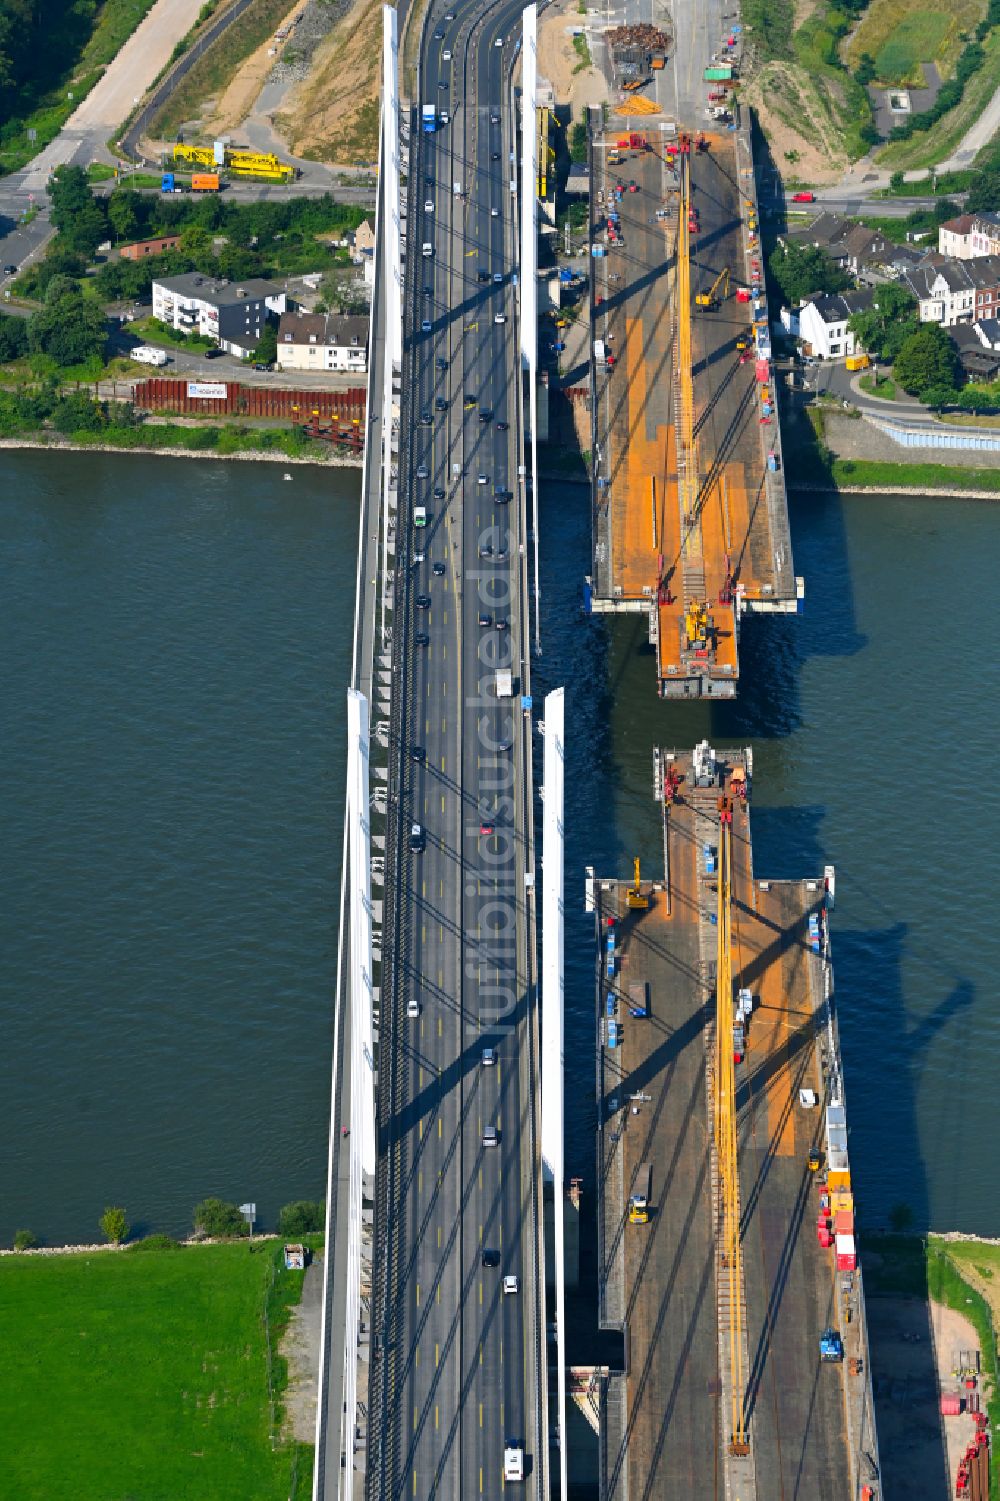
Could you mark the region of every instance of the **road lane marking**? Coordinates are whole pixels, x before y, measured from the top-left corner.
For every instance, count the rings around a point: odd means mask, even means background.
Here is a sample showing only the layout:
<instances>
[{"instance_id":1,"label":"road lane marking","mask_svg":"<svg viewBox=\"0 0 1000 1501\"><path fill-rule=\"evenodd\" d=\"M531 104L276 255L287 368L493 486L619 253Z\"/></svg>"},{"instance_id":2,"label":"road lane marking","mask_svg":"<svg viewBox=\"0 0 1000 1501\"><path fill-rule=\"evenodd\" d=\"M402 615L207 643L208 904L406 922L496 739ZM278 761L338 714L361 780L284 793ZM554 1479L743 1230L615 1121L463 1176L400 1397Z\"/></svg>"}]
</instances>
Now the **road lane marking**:
<instances>
[{"instance_id":1,"label":"road lane marking","mask_svg":"<svg viewBox=\"0 0 1000 1501\"><path fill-rule=\"evenodd\" d=\"M435 1430L438 1430L439 1426L439 1408L437 1404L435 1404Z\"/></svg>"},{"instance_id":2,"label":"road lane marking","mask_svg":"<svg viewBox=\"0 0 1000 1501\"><path fill-rule=\"evenodd\" d=\"M438 1134L440 1140L442 1138L443 1124L442 1120L439 1116L438 1121ZM441 1034L441 1023L439 1018L439 1037Z\"/></svg>"},{"instance_id":3,"label":"road lane marking","mask_svg":"<svg viewBox=\"0 0 1000 1501\"><path fill-rule=\"evenodd\" d=\"M479 1282L479 1303L481 1307L483 1303L483 1284L481 1279Z\"/></svg>"},{"instance_id":4,"label":"road lane marking","mask_svg":"<svg viewBox=\"0 0 1000 1501\"><path fill-rule=\"evenodd\" d=\"M435 1300L438 1305L440 1305L441 1297L441 1293L440 1282L436 1289L436 1296Z\"/></svg>"},{"instance_id":5,"label":"road lane marking","mask_svg":"<svg viewBox=\"0 0 1000 1501\"><path fill-rule=\"evenodd\" d=\"M414 1404L413 1417L413 1428L415 1433L417 1431L418 1421L418 1408L417 1404Z\"/></svg>"},{"instance_id":6,"label":"road lane marking","mask_svg":"<svg viewBox=\"0 0 1000 1501\"><path fill-rule=\"evenodd\" d=\"M424 1123L422 1117L418 1122L418 1139L422 1141L423 1134L424 1128Z\"/></svg>"},{"instance_id":7,"label":"road lane marking","mask_svg":"<svg viewBox=\"0 0 1000 1501\"><path fill-rule=\"evenodd\" d=\"M483 1425L483 1405L481 1401L479 1404L479 1425L482 1429Z\"/></svg>"},{"instance_id":8,"label":"road lane marking","mask_svg":"<svg viewBox=\"0 0 1000 1501\"><path fill-rule=\"evenodd\" d=\"M436 1341L435 1346L435 1368L439 1367L440 1359L440 1352L439 1345Z\"/></svg>"}]
</instances>

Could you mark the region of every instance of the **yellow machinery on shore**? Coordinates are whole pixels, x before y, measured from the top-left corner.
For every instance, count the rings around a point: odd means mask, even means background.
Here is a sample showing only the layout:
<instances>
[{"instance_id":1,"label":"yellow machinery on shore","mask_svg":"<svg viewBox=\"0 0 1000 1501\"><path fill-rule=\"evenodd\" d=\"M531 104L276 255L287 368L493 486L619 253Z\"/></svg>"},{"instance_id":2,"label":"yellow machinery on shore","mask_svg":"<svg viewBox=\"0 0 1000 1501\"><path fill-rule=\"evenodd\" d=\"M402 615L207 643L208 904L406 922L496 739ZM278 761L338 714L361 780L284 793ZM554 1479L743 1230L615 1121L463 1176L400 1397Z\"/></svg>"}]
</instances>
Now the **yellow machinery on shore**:
<instances>
[{"instance_id":1,"label":"yellow machinery on shore","mask_svg":"<svg viewBox=\"0 0 1000 1501\"><path fill-rule=\"evenodd\" d=\"M179 142L174 145L172 154L175 163L185 163L197 168L217 168L223 165L229 173L235 176L262 178L278 182L292 182L298 174L295 167L282 161L273 154L235 150L226 145L224 149L224 162L218 162L214 148L194 146Z\"/></svg>"}]
</instances>

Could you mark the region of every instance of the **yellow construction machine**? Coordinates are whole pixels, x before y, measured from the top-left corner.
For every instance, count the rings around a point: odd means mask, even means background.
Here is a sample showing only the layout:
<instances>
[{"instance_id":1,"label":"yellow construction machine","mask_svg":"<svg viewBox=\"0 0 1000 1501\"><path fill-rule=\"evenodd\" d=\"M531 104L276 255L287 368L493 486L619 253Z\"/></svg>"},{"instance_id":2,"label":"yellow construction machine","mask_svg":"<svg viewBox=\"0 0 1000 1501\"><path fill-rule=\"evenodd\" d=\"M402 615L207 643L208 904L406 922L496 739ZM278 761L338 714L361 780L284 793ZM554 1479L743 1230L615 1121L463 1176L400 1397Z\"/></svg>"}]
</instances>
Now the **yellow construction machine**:
<instances>
[{"instance_id":1,"label":"yellow construction machine","mask_svg":"<svg viewBox=\"0 0 1000 1501\"><path fill-rule=\"evenodd\" d=\"M730 272L727 266L716 277L707 293L696 293L695 302L696 307L711 311L716 310L721 302L729 296L729 288ZM721 295L717 296L721 285Z\"/></svg>"},{"instance_id":2,"label":"yellow construction machine","mask_svg":"<svg viewBox=\"0 0 1000 1501\"><path fill-rule=\"evenodd\" d=\"M642 894L640 884L640 860L637 856L634 861L634 885L628 888L626 894L626 901L629 908L635 910L648 910L650 905L649 897Z\"/></svg>"}]
</instances>

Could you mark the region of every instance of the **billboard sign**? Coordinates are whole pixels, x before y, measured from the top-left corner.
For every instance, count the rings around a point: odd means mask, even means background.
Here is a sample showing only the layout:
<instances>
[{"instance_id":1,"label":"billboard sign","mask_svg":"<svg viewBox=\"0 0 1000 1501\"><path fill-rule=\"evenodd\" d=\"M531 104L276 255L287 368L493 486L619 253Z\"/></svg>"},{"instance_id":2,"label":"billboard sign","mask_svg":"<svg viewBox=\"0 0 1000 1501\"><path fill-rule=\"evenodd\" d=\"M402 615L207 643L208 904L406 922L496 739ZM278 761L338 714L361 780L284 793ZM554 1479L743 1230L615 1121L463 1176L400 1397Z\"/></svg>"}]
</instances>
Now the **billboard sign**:
<instances>
[{"instance_id":1,"label":"billboard sign","mask_svg":"<svg viewBox=\"0 0 1000 1501\"><path fill-rule=\"evenodd\" d=\"M220 400L225 400L227 396L227 383L187 382L187 398L196 398Z\"/></svg>"}]
</instances>

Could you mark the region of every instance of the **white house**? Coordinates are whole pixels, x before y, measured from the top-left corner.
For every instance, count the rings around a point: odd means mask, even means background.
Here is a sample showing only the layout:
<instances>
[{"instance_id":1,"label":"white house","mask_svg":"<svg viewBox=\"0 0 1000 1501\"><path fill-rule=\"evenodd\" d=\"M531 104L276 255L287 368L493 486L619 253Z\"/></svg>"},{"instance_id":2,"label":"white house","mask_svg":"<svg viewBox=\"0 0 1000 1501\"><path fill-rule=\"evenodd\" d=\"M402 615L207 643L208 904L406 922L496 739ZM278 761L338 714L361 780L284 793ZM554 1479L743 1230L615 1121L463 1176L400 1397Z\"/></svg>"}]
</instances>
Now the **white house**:
<instances>
[{"instance_id":1,"label":"white house","mask_svg":"<svg viewBox=\"0 0 1000 1501\"><path fill-rule=\"evenodd\" d=\"M326 314L286 313L280 320L278 332L277 359L279 367L301 371L324 372L336 371L363 374L367 371L369 330L370 319L364 316L342 316Z\"/></svg>"},{"instance_id":2,"label":"white house","mask_svg":"<svg viewBox=\"0 0 1000 1501\"><path fill-rule=\"evenodd\" d=\"M256 278L237 283L209 278L197 273L189 273L152 283L152 309L154 317L185 333L198 333L214 339L221 348L241 358L253 353L270 316L283 314L288 303L285 292L271 283Z\"/></svg>"},{"instance_id":3,"label":"white house","mask_svg":"<svg viewBox=\"0 0 1000 1501\"><path fill-rule=\"evenodd\" d=\"M976 282L967 265L960 259L916 267L906 275L906 283L917 299L920 321L936 323L949 327L972 318L976 302Z\"/></svg>"},{"instance_id":4,"label":"white house","mask_svg":"<svg viewBox=\"0 0 1000 1501\"><path fill-rule=\"evenodd\" d=\"M823 294L802 305L799 310L799 335L808 352L818 359L833 359L853 355L857 350L855 338L848 328L848 320L853 313L870 309L877 294L868 288L860 291L837 294Z\"/></svg>"},{"instance_id":5,"label":"white house","mask_svg":"<svg viewBox=\"0 0 1000 1501\"><path fill-rule=\"evenodd\" d=\"M938 249L940 254L950 256L960 260L968 260L983 256L1000 254L1000 214L989 212L976 214L964 214L940 224L938 234Z\"/></svg>"}]
</instances>

